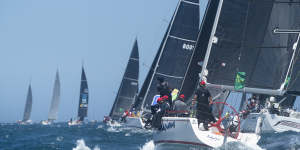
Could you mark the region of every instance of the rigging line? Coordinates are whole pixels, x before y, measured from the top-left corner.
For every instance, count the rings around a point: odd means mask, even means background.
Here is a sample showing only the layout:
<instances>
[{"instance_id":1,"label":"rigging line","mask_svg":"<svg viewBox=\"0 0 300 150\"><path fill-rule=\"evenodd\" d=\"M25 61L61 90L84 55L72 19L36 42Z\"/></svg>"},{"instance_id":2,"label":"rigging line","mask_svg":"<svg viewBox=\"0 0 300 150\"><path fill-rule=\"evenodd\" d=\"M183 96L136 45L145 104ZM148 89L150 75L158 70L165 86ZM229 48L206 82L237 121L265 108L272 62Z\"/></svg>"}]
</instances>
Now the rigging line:
<instances>
[{"instance_id":1,"label":"rigging line","mask_svg":"<svg viewBox=\"0 0 300 150\"><path fill-rule=\"evenodd\" d=\"M299 0L298 2L296 2L290 0L289 2L285 1L280 0L282 1L278 0L276 0L273 2L273 0L260 0L258 1L263 1L272 3L281 3L285 4L283 3L290 4L300 4Z\"/></svg>"},{"instance_id":2,"label":"rigging line","mask_svg":"<svg viewBox=\"0 0 300 150\"><path fill-rule=\"evenodd\" d=\"M295 57L297 58L295 58L291 67L291 70L294 70L294 65L297 64L295 63L299 61L300 51L299 47L296 55ZM298 70L295 78L296 79L289 83L288 82L287 90L288 88L288 87L293 86L296 82L295 81L299 78L300 74L300 70L299 72ZM292 71L290 76L291 78L292 75Z\"/></svg>"},{"instance_id":3,"label":"rigging line","mask_svg":"<svg viewBox=\"0 0 300 150\"><path fill-rule=\"evenodd\" d=\"M246 32L248 20L250 5L251 2L249 0L247 8L247 12L244 24L243 32L242 35L243 33L241 44L240 50L239 48L240 52L238 58L239 65L238 66L236 71L239 72L239 69L241 65L240 61L241 63L242 50L244 47L245 43L244 39L245 41L246 36Z\"/></svg>"}]
</instances>

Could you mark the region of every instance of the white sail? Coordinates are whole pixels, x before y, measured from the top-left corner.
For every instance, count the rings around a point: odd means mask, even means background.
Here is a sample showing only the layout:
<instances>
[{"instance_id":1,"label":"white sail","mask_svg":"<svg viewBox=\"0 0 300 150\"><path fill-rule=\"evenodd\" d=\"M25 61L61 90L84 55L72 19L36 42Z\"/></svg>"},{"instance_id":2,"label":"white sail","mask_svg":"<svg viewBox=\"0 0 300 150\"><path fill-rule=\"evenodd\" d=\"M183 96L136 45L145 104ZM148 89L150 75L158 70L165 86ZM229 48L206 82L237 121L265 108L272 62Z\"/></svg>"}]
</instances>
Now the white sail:
<instances>
[{"instance_id":1,"label":"white sail","mask_svg":"<svg viewBox=\"0 0 300 150\"><path fill-rule=\"evenodd\" d=\"M52 99L51 104L51 105L49 113L48 120L56 120L57 118L58 111L60 99L60 85L59 74L57 70L56 75L54 86Z\"/></svg>"}]
</instances>

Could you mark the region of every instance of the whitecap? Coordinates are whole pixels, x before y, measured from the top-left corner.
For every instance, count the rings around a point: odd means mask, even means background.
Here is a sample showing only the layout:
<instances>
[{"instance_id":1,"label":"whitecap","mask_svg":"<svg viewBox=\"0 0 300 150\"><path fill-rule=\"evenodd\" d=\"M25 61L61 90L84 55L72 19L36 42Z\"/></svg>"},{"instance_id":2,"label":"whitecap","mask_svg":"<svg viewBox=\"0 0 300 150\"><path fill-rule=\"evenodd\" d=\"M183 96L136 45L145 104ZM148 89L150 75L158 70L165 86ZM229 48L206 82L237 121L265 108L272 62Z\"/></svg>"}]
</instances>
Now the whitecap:
<instances>
[{"instance_id":1,"label":"whitecap","mask_svg":"<svg viewBox=\"0 0 300 150\"><path fill-rule=\"evenodd\" d=\"M103 128L103 125L99 125L98 124L97 129Z\"/></svg>"},{"instance_id":2,"label":"whitecap","mask_svg":"<svg viewBox=\"0 0 300 150\"><path fill-rule=\"evenodd\" d=\"M149 141L146 143L140 148L138 149L141 150L154 150L155 148L155 146L153 140Z\"/></svg>"},{"instance_id":3,"label":"whitecap","mask_svg":"<svg viewBox=\"0 0 300 150\"><path fill-rule=\"evenodd\" d=\"M60 142L63 140L63 137L61 136L59 136L55 139Z\"/></svg>"},{"instance_id":4,"label":"whitecap","mask_svg":"<svg viewBox=\"0 0 300 150\"><path fill-rule=\"evenodd\" d=\"M216 149L221 150L237 150L235 149L242 150L263 150L262 148L257 145L248 145L247 143L235 142L229 142L224 145Z\"/></svg>"},{"instance_id":5,"label":"whitecap","mask_svg":"<svg viewBox=\"0 0 300 150\"><path fill-rule=\"evenodd\" d=\"M91 150L91 148L89 148L89 147L85 145L85 141L82 139L78 140L77 141L76 143L77 143L76 147L71 150ZM97 146L96 146L92 149L95 150L99 150L101 149Z\"/></svg>"},{"instance_id":6,"label":"whitecap","mask_svg":"<svg viewBox=\"0 0 300 150\"><path fill-rule=\"evenodd\" d=\"M126 133L125 136L131 136L130 133Z\"/></svg>"}]
</instances>

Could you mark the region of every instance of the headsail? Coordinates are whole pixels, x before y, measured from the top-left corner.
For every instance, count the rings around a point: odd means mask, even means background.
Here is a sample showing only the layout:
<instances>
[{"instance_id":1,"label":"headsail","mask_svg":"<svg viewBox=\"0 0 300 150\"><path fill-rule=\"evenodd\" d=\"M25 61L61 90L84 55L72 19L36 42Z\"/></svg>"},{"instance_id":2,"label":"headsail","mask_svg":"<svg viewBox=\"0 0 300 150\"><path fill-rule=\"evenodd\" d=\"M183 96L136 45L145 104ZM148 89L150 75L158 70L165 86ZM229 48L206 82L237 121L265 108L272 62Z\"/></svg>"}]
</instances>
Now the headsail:
<instances>
[{"instance_id":1,"label":"headsail","mask_svg":"<svg viewBox=\"0 0 300 150\"><path fill-rule=\"evenodd\" d=\"M49 113L48 118L48 120L55 120L57 119L58 111L60 100L60 84L59 73L57 70L56 74L54 86L53 91L52 99Z\"/></svg>"},{"instance_id":2,"label":"headsail","mask_svg":"<svg viewBox=\"0 0 300 150\"><path fill-rule=\"evenodd\" d=\"M110 113L109 116L113 119L118 120L122 115L124 111L130 109L130 108L134 101L136 97L138 91L138 87L139 67L139 59L138 44L136 39L129 59L129 60L120 86L114 103Z\"/></svg>"},{"instance_id":3,"label":"headsail","mask_svg":"<svg viewBox=\"0 0 300 150\"><path fill-rule=\"evenodd\" d=\"M285 88L287 76L290 70L288 69L294 52L293 45L297 39L297 35L279 34L275 34L273 29L297 29L294 24L298 12L293 8L298 4L290 3L289 0L276 1L272 0L232 0L228 1L220 0L220 4L208 47L208 49L204 63L204 68L202 71L202 76L207 78L208 86L216 88L220 88L245 92L275 95L283 95Z\"/></svg>"},{"instance_id":4,"label":"headsail","mask_svg":"<svg viewBox=\"0 0 300 150\"><path fill-rule=\"evenodd\" d=\"M153 72L148 79L150 78L149 84L147 84L145 95L143 95L142 108L149 109L151 103L154 96L156 95L157 91L156 87L157 83L157 77L162 77L166 79L171 87L180 88L186 74L188 66L193 53L196 42L197 37L199 28L199 0L180 0L171 21L166 35L157 54L155 59L156 63L152 65L153 69L148 72Z\"/></svg>"},{"instance_id":5,"label":"headsail","mask_svg":"<svg viewBox=\"0 0 300 150\"><path fill-rule=\"evenodd\" d=\"M28 89L26 101L24 113L23 120L21 121L25 121L24 122L30 119L32 108L32 93L31 84L30 84Z\"/></svg>"},{"instance_id":6,"label":"headsail","mask_svg":"<svg viewBox=\"0 0 300 150\"><path fill-rule=\"evenodd\" d=\"M82 69L81 79L80 90L79 104L78 109L78 116L80 121L83 121L86 116L87 118L88 106L89 94L88 85L85 72L83 66Z\"/></svg>"}]
</instances>

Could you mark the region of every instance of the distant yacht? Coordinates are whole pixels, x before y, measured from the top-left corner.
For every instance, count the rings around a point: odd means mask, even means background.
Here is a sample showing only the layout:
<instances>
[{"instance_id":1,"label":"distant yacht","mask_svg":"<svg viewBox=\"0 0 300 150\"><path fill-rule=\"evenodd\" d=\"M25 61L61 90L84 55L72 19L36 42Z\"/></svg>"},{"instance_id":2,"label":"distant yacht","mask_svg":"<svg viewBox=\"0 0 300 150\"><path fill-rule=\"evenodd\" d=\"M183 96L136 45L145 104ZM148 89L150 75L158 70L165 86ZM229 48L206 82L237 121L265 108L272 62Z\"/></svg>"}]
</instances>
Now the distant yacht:
<instances>
[{"instance_id":1,"label":"distant yacht","mask_svg":"<svg viewBox=\"0 0 300 150\"><path fill-rule=\"evenodd\" d=\"M130 55L124 75L122 80L116 97L112 108L111 109L109 116L104 118L104 122L111 120L111 119L117 121L121 118L124 112L125 111L130 109L134 102L138 92L138 87L139 67L139 60L138 43L136 39Z\"/></svg>"},{"instance_id":2,"label":"distant yacht","mask_svg":"<svg viewBox=\"0 0 300 150\"><path fill-rule=\"evenodd\" d=\"M79 104L78 109L78 120L73 120L71 119L68 123L68 125L76 125L81 124L84 120L85 117L87 117L88 107L88 98L89 96L88 85L85 72L83 66L82 67L81 81L80 90Z\"/></svg>"},{"instance_id":3,"label":"distant yacht","mask_svg":"<svg viewBox=\"0 0 300 150\"><path fill-rule=\"evenodd\" d=\"M31 84L29 84L29 88L28 89L26 101L24 113L22 122L20 119L18 122L20 124L30 124L32 123L32 119L31 121L30 119L32 108L32 93Z\"/></svg>"},{"instance_id":4,"label":"distant yacht","mask_svg":"<svg viewBox=\"0 0 300 150\"><path fill-rule=\"evenodd\" d=\"M58 110L59 106L60 98L60 86L59 73L57 69L56 76L54 86L52 98L51 105L48 116L48 120L45 120L41 122L44 125L50 125L53 121L57 119Z\"/></svg>"}]
</instances>

